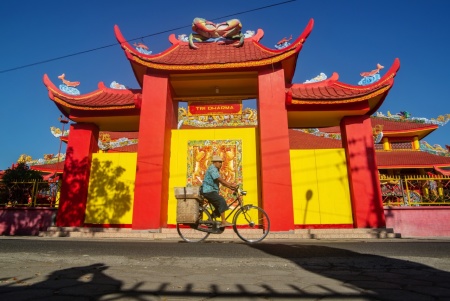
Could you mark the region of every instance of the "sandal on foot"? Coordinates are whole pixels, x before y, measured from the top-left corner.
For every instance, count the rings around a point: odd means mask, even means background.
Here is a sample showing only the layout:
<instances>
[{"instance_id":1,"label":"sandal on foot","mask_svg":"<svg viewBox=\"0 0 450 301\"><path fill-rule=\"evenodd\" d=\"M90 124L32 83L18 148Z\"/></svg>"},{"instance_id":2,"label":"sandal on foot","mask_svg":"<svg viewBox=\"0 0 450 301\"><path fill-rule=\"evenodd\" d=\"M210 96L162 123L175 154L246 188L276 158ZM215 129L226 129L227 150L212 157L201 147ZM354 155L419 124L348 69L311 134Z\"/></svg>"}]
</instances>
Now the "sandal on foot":
<instances>
[{"instance_id":1,"label":"sandal on foot","mask_svg":"<svg viewBox=\"0 0 450 301\"><path fill-rule=\"evenodd\" d=\"M223 223L223 221L220 226L221 227L229 227L234 226L234 224L227 222Z\"/></svg>"}]
</instances>

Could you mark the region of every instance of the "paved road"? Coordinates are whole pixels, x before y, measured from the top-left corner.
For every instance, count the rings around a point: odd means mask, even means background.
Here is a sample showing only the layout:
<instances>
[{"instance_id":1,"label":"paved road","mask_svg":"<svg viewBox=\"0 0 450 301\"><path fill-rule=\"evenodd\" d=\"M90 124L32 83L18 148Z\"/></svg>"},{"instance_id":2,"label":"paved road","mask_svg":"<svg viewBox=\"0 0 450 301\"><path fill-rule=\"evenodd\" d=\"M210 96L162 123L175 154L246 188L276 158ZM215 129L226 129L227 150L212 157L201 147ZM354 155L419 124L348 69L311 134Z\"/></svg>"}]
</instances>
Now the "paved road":
<instances>
[{"instance_id":1,"label":"paved road","mask_svg":"<svg viewBox=\"0 0 450 301\"><path fill-rule=\"evenodd\" d=\"M0 300L231 300L450 300L450 240L420 239L361 240L357 241L284 241L274 240L252 245L236 242L222 242L214 241L198 244L189 244L176 241L98 240L63 238L42 239L37 238L0 237Z\"/></svg>"}]
</instances>

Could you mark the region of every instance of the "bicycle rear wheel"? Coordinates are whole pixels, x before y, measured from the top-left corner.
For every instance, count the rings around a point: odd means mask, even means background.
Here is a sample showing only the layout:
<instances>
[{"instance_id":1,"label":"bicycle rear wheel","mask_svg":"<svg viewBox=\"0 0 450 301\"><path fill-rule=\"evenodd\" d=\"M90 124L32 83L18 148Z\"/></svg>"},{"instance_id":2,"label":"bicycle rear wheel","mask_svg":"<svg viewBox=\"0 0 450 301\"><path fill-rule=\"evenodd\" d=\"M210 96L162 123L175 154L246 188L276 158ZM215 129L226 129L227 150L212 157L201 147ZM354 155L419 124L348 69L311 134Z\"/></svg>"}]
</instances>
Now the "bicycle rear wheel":
<instances>
[{"instance_id":1,"label":"bicycle rear wheel","mask_svg":"<svg viewBox=\"0 0 450 301\"><path fill-rule=\"evenodd\" d=\"M205 240L211 233L207 232L212 227L212 219L211 214L206 210L200 207L200 212L199 221L196 223L177 223L177 231L180 236L184 241L189 242L200 242ZM201 223L208 220L211 224L207 224Z\"/></svg>"},{"instance_id":2,"label":"bicycle rear wheel","mask_svg":"<svg viewBox=\"0 0 450 301\"><path fill-rule=\"evenodd\" d=\"M270 230L270 221L269 217L265 211L261 208L256 206L250 205L246 205L240 209L235 215L233 221L234 227L233 225L234 230L240 239L246 242L250 243L254 243L262 241L268 234Z\"/></svg>"}]
</instances>

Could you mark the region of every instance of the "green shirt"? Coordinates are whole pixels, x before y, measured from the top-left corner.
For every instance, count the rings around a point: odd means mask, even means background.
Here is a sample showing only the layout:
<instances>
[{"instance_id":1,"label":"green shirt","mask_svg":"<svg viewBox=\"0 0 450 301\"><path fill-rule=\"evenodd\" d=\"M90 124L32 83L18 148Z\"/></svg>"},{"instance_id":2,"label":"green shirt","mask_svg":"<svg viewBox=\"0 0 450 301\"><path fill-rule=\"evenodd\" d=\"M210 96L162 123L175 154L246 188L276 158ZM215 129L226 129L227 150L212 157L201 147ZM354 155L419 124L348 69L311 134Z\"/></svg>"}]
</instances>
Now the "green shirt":
<instances>
[{"instance_id":1,"label":"green shirt","mask_svg":"<svg viewBox=\"0 0 450 301\"><path fill-rule=\"evenodd\" d=\"M217 179L220 177L219 171L216 166L213 165L215 164L211 164L207 170L205 174L202 186L203 186L203 193L207 193L212 192L214 191L219 192L219 183Z\"/></svg>"}]
</instances>

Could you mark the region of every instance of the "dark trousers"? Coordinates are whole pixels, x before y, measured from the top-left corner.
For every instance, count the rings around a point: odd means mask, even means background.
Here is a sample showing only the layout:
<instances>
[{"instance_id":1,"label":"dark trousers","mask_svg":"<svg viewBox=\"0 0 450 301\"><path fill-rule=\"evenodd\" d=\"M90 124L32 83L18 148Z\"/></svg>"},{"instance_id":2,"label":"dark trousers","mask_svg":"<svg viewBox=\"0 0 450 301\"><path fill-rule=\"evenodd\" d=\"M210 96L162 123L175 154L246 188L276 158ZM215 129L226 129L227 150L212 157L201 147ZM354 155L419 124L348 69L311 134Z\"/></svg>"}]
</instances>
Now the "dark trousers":
<instances>
[{"instance_id":1,"label":"dark trousers","mask_svg":"<svg viewBox=\"0 0 450 301\"><path fill-rule=\"evenodd\" d=\"M221 215L221 213L225 212L228 208L227 204L224 198L218 192L214 191L213 192L203 193L203 195L208 201L210 203L214 206L214 210L213 214L217 217Z\"/></svg>"}]
</instances>

